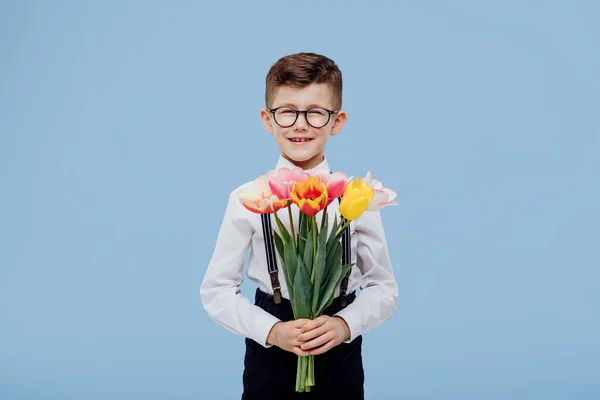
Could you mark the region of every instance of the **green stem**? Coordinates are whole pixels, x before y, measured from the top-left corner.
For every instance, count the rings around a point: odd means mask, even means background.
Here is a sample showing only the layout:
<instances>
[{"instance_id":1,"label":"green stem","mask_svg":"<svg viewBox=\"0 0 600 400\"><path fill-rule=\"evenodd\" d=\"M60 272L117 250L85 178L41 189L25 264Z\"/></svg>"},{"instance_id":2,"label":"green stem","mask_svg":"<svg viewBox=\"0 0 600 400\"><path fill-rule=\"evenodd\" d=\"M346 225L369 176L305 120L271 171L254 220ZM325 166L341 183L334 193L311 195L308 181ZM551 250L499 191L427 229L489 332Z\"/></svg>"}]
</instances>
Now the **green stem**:
<instances>
[{"instance_id":1,"label":"green stem","mask_svg":"<svg viewBox=\"0 0 600 400\"><path fill-rule=\"evenodd\" d=\"M306 371L308 366L306 362L306 356L302 356L300 359L301 366L300 371L300 391L305 393L306 389Z\"/></svg>"},{"instance_id":2,"label":"green stem","mask_svg":"<svg viewBox=\"0 0 600 400\"><path fill-rule=\"evenodd\" d=\"M345 224L340 228L340 232L344 230L351 222L351 220L347 220Z\"/></svg>"},{"instance_id":3,"label":"green stem","mask_svg":"<svg viewBox=\"0 0 600 400\"><path fill-rule=\"evenodd\" d=\"M297 368L296 383L296 392L302 392L302 373L301 375L302 367L302 357L298 356Z\"/></svg>"},{"instance_id":4,"label":"green stem","mask_svg":"<svg viewBox=\"0 0 600 400\"><path fill-rule=\"evenodd\" d=\"M316 220L316 216L314 216L312 217L313 231L313 248L314 256L316 259L317 251L317 244L318 230Z\"/></svg>"},{"instance_id":5,"label":"green stem","mask_svg":"<svg viewBox=\"0 0 600 400\"><path fill-rule=\"evenodd\" d=\"M327 207L325 207L323 211L321 226L321 231L324 227L327 216Z\"/></svg>"},{"instance_id":6,"label":"green stem","mask_svg":"<svg viewBox=\"0 0 600 400\"><path fill-rule=\"evenodd\" d=\"M296 251L297 253L297 248L296 241L295 232L293 223L291 207L291 203L289 199L287 200L288 208L288 213L290 222L291 232L291 237L295 253Z\"/></svg>"},{"instance_id":7,"label":"green stem","mask_svg":"<svg viewBox=\"0 0 600 400\"><path fill-rule=\"evenodd\" d=\"M316 268L315 267L315 262L317 255L317 236L318 234L317 229L316 216L312 216L311 219L311 223L313 227L312 238L313 236L313 261L312 265L313 265L311 276L311 282L314 286L315 272Z\"/></svg>"},{"instance_id":8,"label":"green stem","mask_svg":"<svg viewBox=\"0 0 600 400\"><path fill-rule=\"evenodd\" d=\"M314 373L314 355L309 355L308 358L308 370L307 375L306 386L310 389L311 386L315 386Z\"/></svg>"},{"instance_id":9,"label":"green stem","mask_svg":"<svg viewBox=\"0 0 600 400\"><path fill-rule=\"evenodd\" d=\"M347 220L344 224L338 231L335 236L334 240L337 241L341 238L341 236L346 228L351 222L351 220Z\"/></svg>"}]
</instances>

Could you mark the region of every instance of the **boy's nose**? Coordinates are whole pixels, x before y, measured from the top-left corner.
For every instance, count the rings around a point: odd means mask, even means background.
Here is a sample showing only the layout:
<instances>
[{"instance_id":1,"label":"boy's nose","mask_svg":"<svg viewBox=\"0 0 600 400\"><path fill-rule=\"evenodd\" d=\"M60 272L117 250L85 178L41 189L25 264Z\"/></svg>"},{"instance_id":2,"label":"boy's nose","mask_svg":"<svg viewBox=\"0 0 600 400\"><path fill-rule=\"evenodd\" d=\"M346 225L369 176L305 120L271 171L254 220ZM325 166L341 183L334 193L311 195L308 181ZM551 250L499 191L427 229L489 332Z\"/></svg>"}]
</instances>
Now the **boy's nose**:
<instances>
[{"instance_id":1,"label":"boy's nose","mask_svg":"<svg viewBox=\"0 0 600 400\"><path fill-rule=\"evenodd\" d=\"M307 130L308 128L308 126L307 117L305 113L303 114L299 114L297 119L294 125L294 129L297 130Z\"/></svg>"}]
</instances>

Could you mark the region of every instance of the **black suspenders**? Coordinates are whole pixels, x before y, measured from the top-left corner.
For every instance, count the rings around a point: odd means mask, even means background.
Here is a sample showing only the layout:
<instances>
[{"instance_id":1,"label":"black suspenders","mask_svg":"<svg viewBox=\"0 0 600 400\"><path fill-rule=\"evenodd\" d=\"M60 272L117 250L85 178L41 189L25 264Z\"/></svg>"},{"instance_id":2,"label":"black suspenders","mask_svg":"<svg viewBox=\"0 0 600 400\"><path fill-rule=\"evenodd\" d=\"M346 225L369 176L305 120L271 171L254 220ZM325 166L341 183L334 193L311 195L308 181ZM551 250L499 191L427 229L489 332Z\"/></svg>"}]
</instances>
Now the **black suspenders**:
<instances>
[{"instance_id":1,"label":"black suspenders","mask_svg":"<svg viewBox=\"0 0 600 400\"><path fill-rule=\"evenodd\" d=\"M271 223L271 214L267 213L261 214L263 234L265 245L268 269L270 277L270 279L274 294L274 300L277 305L281 302L280 283L278 277L278 269L276 259L276 254L274 244L274 240Z\"/></svg>"},{"instance_id":2,"label":"black suspenders","mask_svg":"<svg viewBox=\"0 0 600 400\"><path fill-rule=\"evenodd\" d=\"M263 234L267 259L267 263L270 279L274 294L274 302L279 305L281 301L281 288L278 276L278 269L271 220L271 213L263 213L261 216ZM351 257L350 226L347 226L342 236L342 264L349 264ZM340 300L343 307L347 304L347 293L348 282L351 270L350 269L340 284ZM342 216L342 223L347 222ZM342 198L337 199L341 201Z\"/></svg>"},{"instance_id":3,"label":"black suspenders","mask_svg":"<svg viewBox=\"0 0 600 400\"><path fill-rule=\"evenodd\" d=\"M345 230L342 236L342 265L351 263L351 247L350 228L350 224L345 229ZM345 308L347 301L347 297L346 295L350 273L352 272L350 268L347 273L343 279L340 285L340 294L341 306ZM342 223L346 223L348 221L342 217Z\"/></svg>"}]
</instances>

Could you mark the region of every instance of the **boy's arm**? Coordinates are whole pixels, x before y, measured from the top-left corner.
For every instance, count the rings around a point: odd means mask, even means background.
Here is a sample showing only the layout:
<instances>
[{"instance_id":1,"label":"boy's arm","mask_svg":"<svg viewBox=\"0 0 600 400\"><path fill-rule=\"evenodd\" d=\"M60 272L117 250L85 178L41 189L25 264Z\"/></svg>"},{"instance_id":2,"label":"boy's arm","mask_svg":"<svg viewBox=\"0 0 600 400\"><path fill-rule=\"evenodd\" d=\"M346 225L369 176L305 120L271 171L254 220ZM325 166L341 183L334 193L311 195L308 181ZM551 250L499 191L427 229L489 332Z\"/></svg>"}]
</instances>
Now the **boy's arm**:
<instances>
[{"instance_id":1,"label":"boy's arm","mask_svg":"<svg viewBox=\"0 0 600 400\"><path fill-rule=\"evenodd\" d=\"M355 229L358 236L357 253L357 263L353 268L359 267L363 275L364 285L356 299L344 309L335 315L344 318L350 329L350 338L345 343L351 342L358 336L367 332L379 326L392 316L396 311L397 306L398 288L393 272L380 212L376 211L372 212L366 211L355 222Z\"/></svg>"},{"instance_id":2,"label":"boy's arm","mask_svg":"<svg viewBox=\"0 0 600 400\"><path fill-rule=\"evenodd\" d=\"M202 283L200 287L200 295L204 308L211 318L227 329L239 335L252 339L265 347L271 347L273 344L267 344L267 337L271 329L279 320L264 310L250 303L248 299L242 295L239 286L243 282L244 268L244 260L251 242L253 230L246 216L247 212L240 203L234 190L230 195L224 217L218 235L214 251Z\"/></svg>"}]
</instances>

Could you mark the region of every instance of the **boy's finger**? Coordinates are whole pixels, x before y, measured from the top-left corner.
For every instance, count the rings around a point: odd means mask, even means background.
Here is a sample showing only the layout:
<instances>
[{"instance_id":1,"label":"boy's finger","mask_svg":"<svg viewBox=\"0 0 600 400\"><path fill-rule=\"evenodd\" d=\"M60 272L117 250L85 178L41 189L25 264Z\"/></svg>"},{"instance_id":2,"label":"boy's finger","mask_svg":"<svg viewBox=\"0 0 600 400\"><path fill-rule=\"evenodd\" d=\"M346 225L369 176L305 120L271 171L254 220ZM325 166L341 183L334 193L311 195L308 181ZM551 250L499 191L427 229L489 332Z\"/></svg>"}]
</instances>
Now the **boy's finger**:
<instances>
[{"instance_id":1,"label":"boy's finger","mask_svg":"<svg viewBox=\"0 0 600 400\"><path fill-rule=\"evenodd\" d=\"M321 335L310 341L303 344L302 343L301 349L307 351L324 345L332 340L332 336L329 332L325 334Z\"/></svg>"},{"instance_id":2,"label":"boy's finger","mask_svg":"<svg viewBox=\"0 0 600 400\"><path fill-rule=\"evenodd\" d=\"M300 347L294 347L292 350L292 352L299 356L307 356L311 354L307 352L302 350Z\"/></svg>"},{"instance_id":3,"label":"boy's finger","mask_svg":"<svg viewBox=\"0 0 600 400\"><path fill-rule=\"evenodd\" d=\"M322 354L330 350L334 345L334 341L332 340L326 343L322 346L308 352L311 355L317 355Z\"/></svg>"},{"instance_id":4,"label":"boy's finger","mask_svg":"<svg viewBox=\"0 0 600 400\"><path fill-rule=\"evenodd\" d=\"M314 320L310 321L304 325L302 327L302 331L303 333L316 328L324 324L328 320L328 316L323 315L319 317Z\"/></svg>"},{"instance_id":5,"label":"boy's finger","mask_svg":"<svg viewBox=\"0 0 600 400\"><path fill-rule=\"evenodd\" d=\"M311 322L311 320L307 319L298 319L294 321L293 326L296 328L300 328L306 324L307 323Z\"/></svg>"},{"instance_id":6,"label":"boy's finger","mask_svg":"<svg viewBox=\"0 0 600 400\"><path fill-rule=\"evenodd\" d=\"M304 332L300 333L297 337L297 339L301 342L306 342L317 337L322 335L328 331L327 326L323 325L320 326L314 329Z\"/></svg>"}]
</instances>

